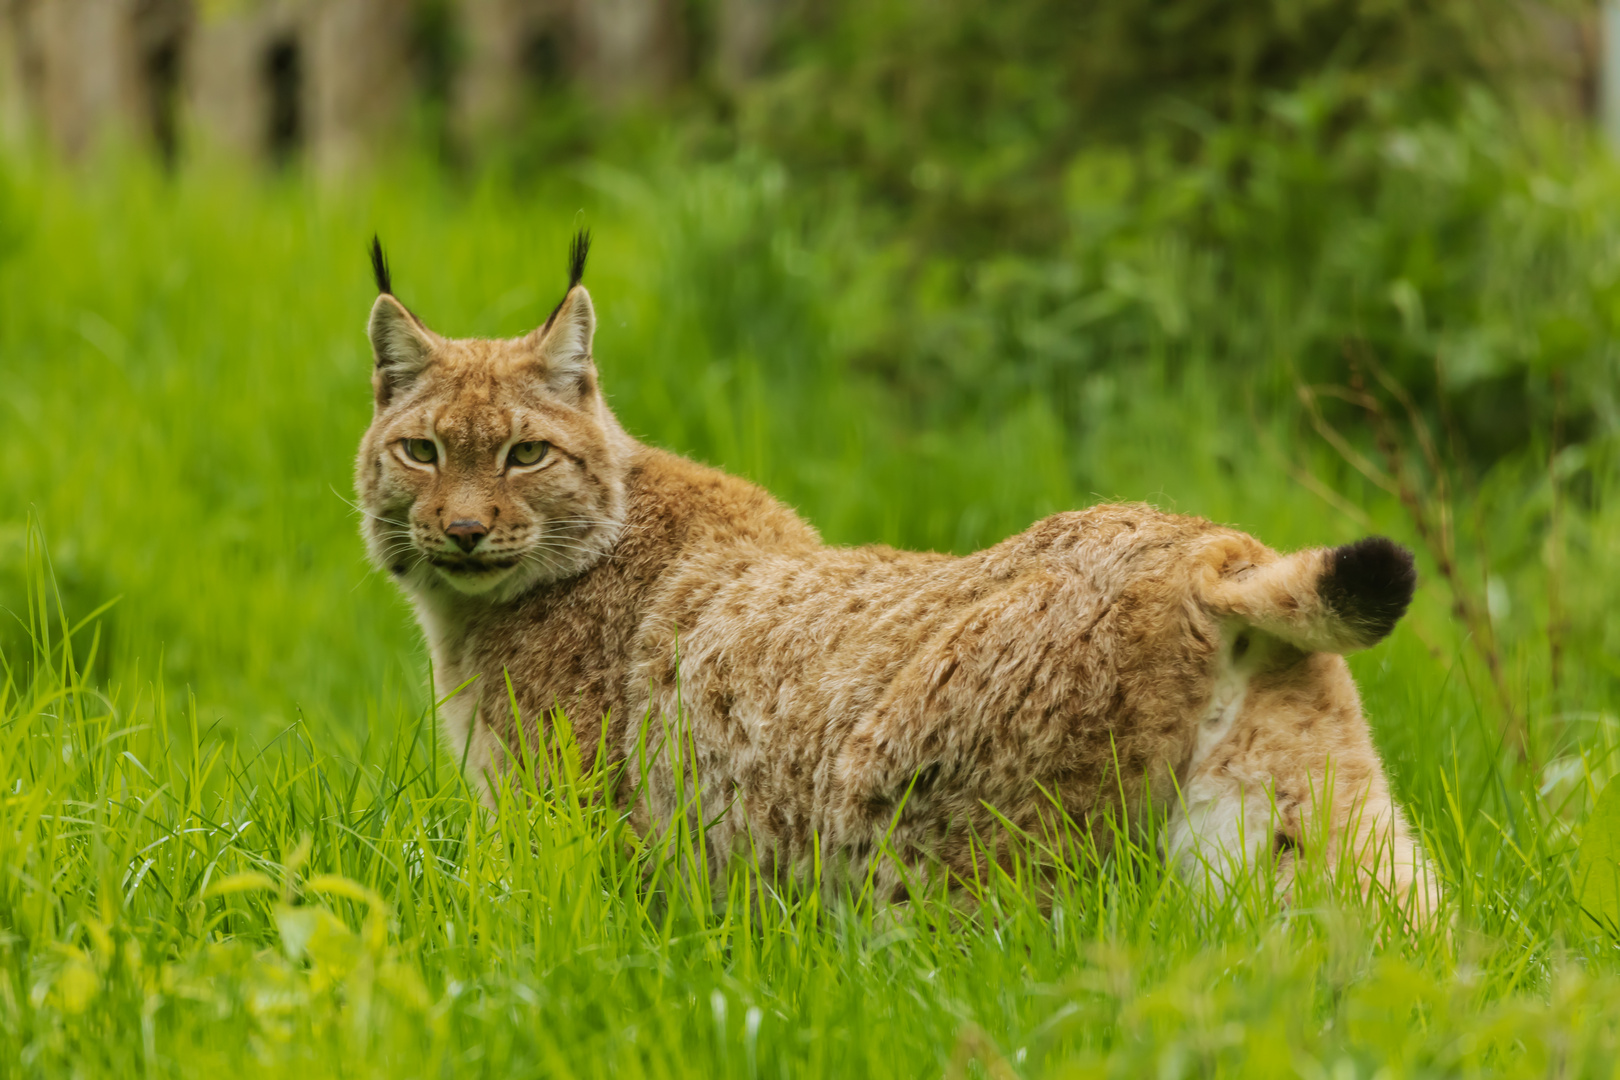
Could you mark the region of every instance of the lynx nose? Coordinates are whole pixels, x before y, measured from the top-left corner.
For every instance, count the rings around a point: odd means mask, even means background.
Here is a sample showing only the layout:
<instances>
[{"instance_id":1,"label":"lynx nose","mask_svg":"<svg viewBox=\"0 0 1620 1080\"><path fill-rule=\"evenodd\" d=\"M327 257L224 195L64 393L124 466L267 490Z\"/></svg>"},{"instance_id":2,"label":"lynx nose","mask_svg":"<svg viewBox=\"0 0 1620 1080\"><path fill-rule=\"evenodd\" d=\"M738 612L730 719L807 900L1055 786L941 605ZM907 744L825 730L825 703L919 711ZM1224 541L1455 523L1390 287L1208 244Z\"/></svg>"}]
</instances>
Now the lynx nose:
<instances>
[{"instance_id":1,"label":"lynx nose","mask_svg":"<svg viewBox=\"0 0 1620 1080\"><path fill-rule=\"evenodd\" d=\"M471 553L480 541L489 531L487 527L479 521L468 519L455 520L444 530L446 534L454 539L463 552Z\"/></svg>"}]
</instances>

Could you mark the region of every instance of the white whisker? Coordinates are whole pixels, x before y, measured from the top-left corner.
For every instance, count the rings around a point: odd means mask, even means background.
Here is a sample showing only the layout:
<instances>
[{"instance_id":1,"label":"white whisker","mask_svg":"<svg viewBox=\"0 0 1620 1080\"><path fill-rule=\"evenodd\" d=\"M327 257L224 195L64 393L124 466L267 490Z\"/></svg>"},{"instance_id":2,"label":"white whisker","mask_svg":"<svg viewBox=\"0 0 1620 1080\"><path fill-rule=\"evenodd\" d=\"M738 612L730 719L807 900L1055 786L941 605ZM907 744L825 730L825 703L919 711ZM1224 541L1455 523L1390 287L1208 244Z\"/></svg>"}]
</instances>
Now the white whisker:
<instances>
[{"instance_id":1,"label":"white whisker","mask_svg":"<svg viewBox=\"0 0 1620 1080\"><path fill-rule=\"evenodd\" d=\"M546 538L536 543L533 548L561 552L572 552L578 554L589 555L605 559L618 559L623 557L607 551L592 547L561 542L553 538Z\"/></svg>"},{"instance_id":2,"label":"white whisker","mask_svg":"<svg viewBox=\"0 0 1620 1080\"><path fill-rule=\"evenodd\" d=\"M345 497L334 488L328 485L330 490L337 498L354 511L364 516L383 523L401 528L405 527L405 523L379 515L367 510Z\"/></svg>"}]
</instances>

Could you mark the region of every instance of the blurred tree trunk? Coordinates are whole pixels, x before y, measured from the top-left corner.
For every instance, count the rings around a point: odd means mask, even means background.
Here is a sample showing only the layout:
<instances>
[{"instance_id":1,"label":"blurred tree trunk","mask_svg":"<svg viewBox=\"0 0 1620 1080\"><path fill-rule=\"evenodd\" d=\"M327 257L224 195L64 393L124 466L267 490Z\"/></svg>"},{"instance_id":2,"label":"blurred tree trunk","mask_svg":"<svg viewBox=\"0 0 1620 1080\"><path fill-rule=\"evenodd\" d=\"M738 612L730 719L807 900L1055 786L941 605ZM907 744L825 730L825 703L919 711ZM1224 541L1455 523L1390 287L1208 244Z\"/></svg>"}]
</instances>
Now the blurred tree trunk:
<instances>
[{"instance_id":1,"label":"blurred tree trunk","mask_svg":"<svg viewBox=\"0 0 1620 1080\"><path fill-rule=\"evenodd\" d=\"M26 115L58 152L71 159L83 156L111 134L153 145L171 160L178 142L178 96L186 31L190 22L190 0L9 0L0 11L4 24L0 39L6 52L3 91L7 96L8 126L24 126Z\"/></svg>"},{"instance_id":2,"label":"blurred tree trunk","mask_svg":"<svg viewBox=\"0 0 1620 1080\"><path fill-rule=\"evenodd\" d=\"M301 143L308 108L301 75L302 41L298 4L282 1L206 10L197 28L195 52L188 79L188 112L207 145L243 156L265 159L286 157Z\"/></svg>"},{"instance_id":3,"label":"blurred tree trunk","mask_svg":"<svg viewBox=\"0 0 1620 1080\"><path fill-rule=\"evenodd\" d=\"M762 72L777 31L792 0L718 0L715 51L715 65L721 82L731 88L739 88Z\"/></svg>"},{"instance_id":4,"label":"blurred tree trunk","mask_svg":"<svg viewBox=\"0 0 1620 1080\"><path fill-rule=\"evenodd\" d=\"M572 0L464 0L459 9L465 48L455 104L458 128L473 144L517 130L540 93L561 88L571 80L579 65L578 37Z\"/></svg>"},{"instance_id":5,"label":"blurred tree trunk","mask_svg":"<svg viewBox=\"0 0 1620 1080\"><path fill-rule=\"evenodd\" d=\"M411 44L413 5L395 0L263 0L208 14L201 22L189 85L190 110L209 142L239 154L279 163L304 154L319 173L338 176L362 166L386 144L405 135L403 120L412 99Z\"/></svg>"},{"instance_id":6,"label":"blurred tree trunk","mask_svg":"<svg viewBox=\"0 0 1620 1080\"><path fill-rule=\"evenodd\" d=\"M677 0L587 0L576 5L575 14L580 52L579 78L593 98L609 107L640 101L673 88L688 75L687 52L689 29L684 20L684 5Z\"/></svg>"},{"instance_id":7,"label":"blurred tree trunk","mask_svg":"<svg viewBox=\"0 0 1620 1080\"><path fill-rule=\"evenodd\" d=\"M414 95L411 49L413 5L401 0L325 0L308 8L309 152L315 170L328 175L344 174L364 165L374 153L405 136L403 121Z\"/></svg>"}]
</instances>

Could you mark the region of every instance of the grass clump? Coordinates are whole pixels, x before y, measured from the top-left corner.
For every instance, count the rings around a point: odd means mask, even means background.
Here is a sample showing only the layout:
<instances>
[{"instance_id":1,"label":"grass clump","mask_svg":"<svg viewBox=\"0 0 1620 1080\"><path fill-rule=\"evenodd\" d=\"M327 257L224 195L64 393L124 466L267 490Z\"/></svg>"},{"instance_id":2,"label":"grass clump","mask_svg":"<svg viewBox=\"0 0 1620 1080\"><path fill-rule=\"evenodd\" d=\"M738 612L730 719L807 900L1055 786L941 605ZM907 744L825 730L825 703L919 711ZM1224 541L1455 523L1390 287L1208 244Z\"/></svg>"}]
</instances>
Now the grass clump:
<instances>
[{"instance_id":1,"label":"grass clump","mask_svg":"<svg viewBox=\"0 0 1620 1080\"><path fill-rule=\"evenodd\" d=\"M1047 895L1016 874L988 882L976 912L924 895L899 912L875 910L867 897L759 880L746 860L716 882L690 868L703 863L701 825L635 838L564 740L512 776L493 814L480 810L431 733L432 711L381 716L377 739L344 756L302 724L249 753L218 738L188 702L169 700L159 678L137 693L107 694L86 683L72 638L84 634L88 662L100 651L94 622L67 626L37 562L36 649L0 699L0 765L14 781L1 806L0 1054L27 1075L206 1075L224 1067L247 1075L483 1075L949 1075L1334 1074L1373 1065L1452 1075L1543 1075L1554 1060L1581 1076L1613 1059L1620 981L1603 955L1559 942L1571 914L1561 896L1566 856L1535 840L1524 850L1476 815L1432 819L1431 837L1462 919L1453 931L1413 931L1398 914L1307 877L1292 909L1279 909L1264 878L1203 903L1162 866L1152 828L1119 831L1108 854L1078 858Z\"/></svg>"},{"instance_id":2,"label":"grass clump","mask_svg":"<svg viewBox=\"0 0 1620 1080\"><path fill-rule=\"evenodd\" d=\"M10 162L0 193L0 410L0 604L16 615L0 633L0 1070L21 1075L613 1075L1086 1076L1606 1075L1616 1050L1620 979L1610 942L1581 917L1571 876L1589 805L1615 770L1615 467L1602 344L1611 167L1511 163L1336 206L1331 243L1261 274L1270 202L1236 205L1251 221L1137 211L1129 190L1158 205L1169 185L1109 189L1107 159L1076 163L1073 198L1099 249L986 267L964 287L955 263L920 272L859 203L796 186L778 165L746 157L692 168L591 166L525 192L411 170L348 190L193 170L167 180L130 161L93 179ZM923 895L900 917L810 886L762 881L746 863L715 879L690 873L702 841L691 829L641 839L568 767L521 771L493 816L478 810L434 732L425 663L406 605L365 565L348 499L350 462L369 404L365 240L383 234L401 298L449 334L519 334L541 321L563 288L563 253L581 207L597 240L590 283L603 319L595 352L612 405L634 434L754 478L802 509L828 539L968 551L1096 498L1139 499L1233 523L1282 548L1383 532L1422 546L1403 501L1349 466L1293 404L1293 371L1319 381L1357 310L1327 310L1343 282L1379 285L1364 338L1403 379L1474 316L1487 352L1476 417L1563 365L1569 390L1561 442L1537 421L1452 457L1457 566L1449 576L1422 550L1424 582L1409 620L1355 665L1379 746L1443 876L1455 921L1417 932L1379 905L1317 880L1284 910L1261 884L1202 905L1161 865L1151 823L1079 858L1048 904L1026 879L997 880L972 914ZM1493 228L1468 234L1470 274L1397 252L1375 218L1402 193L1412 235L1479 205ZM1453 614L1457 588L1491 621L1506 699ZM1330 401L1326 418L1368 456L1385 452ZM913 324L937 349L886 355ZM1522 759L1504 740L1509 706L1527 734ZM1033 266L1051 302L1017 306ZM1210 222L1241 240L1214 264ZM1417 410L1440 433L1442 393Z\"/></svg>"}]
</instances>

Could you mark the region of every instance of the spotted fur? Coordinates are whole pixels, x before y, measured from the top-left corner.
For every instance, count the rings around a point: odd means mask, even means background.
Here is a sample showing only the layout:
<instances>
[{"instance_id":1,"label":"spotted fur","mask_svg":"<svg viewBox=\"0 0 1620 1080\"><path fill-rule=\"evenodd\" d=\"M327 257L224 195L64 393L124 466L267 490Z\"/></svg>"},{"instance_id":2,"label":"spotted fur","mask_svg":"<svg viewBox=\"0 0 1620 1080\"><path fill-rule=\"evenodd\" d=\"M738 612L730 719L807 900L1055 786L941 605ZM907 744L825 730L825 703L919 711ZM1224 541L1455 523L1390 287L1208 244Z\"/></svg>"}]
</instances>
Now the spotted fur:
<instances>
[{"instance_id":1,"label":"spotted fur","mask_svg":"<svg viewBox=\"0 0 1620 1080\"><path fill-rule=\"evenodd\" d=\"M776 873L801 872L818 860L829 878L860 883L870 871L882 897L901 898L918 880L983 881L988 857L1010 858L1012 835L1095 828L1105 810L1139 812L1151 800L1170 816L1169 854L1194 880L1244 852L1279 860L1285 884L1297 853L1315 844L1360 866L1364 882L1430 911L1439 895L1390 792L1342 653L1386 634L1411 595L1410 557L1392 544L1281 555L1234 529L1137 505L1107 505L1052 516L991 548L960 558L879 547L831 548L796 514L750 483L632 440L602 399L590 347L596 318L585 286L575 281L548 324L526 337L497 341L441 338L385 293L371 312L376 411L356 463L368 549L412 599L431 646L438 693L472 682L443 709L446 742L486 796L522 743L547 739L553 710L564 709L583 748L602 746L635 827L649 831L684 811L674 759L702 797L714 865L745 851ZM511 468L511 448L542 440L551 450L538 468ZM464 552L447 530L455 522L488 526L477 548ZM413 461L404 440L432 440L436 462Z\"/></svg>"}]
</instances>

